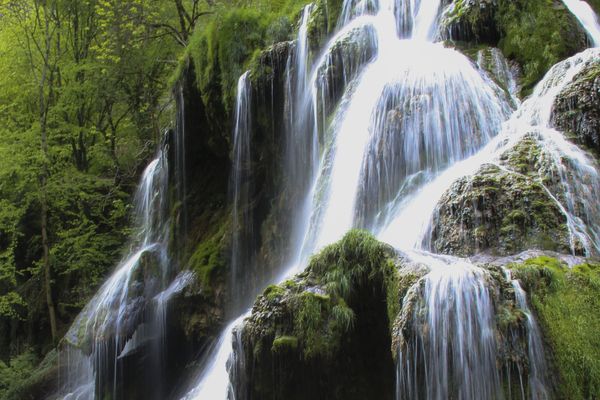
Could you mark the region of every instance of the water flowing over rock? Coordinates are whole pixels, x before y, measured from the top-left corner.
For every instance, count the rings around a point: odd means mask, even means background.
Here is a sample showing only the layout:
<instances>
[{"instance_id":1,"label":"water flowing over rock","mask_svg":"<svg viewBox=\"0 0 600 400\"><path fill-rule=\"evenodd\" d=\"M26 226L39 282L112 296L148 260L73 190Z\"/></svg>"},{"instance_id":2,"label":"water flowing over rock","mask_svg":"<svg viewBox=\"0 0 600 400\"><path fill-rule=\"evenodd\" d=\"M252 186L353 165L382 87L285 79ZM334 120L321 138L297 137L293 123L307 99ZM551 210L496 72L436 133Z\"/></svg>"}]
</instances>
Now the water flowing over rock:
<instances>
[{"instance_id":1,"label":"water flowing over rock","mask_svg":"<svg viewBox=\"0 0 600 400\"><path fill-rule=\"evenodd\" d=\"M563 0L563 2L581 23L588 34L591 40L593 46L598 47L600 46L600 21L589 4L585 1L581 0Z\"/></svg>"},{"instance_id":2,"label":"water flowing over rock","mask_svg":"<svg viewBox=\"0 0 600 400\"><path fill-rule=\"evenodd\" d=\"M168 177L167 160L162 151L156 159L149 164L144 173L136 197L136 216L139 226L138 236L133 239L131 252L117 268L115 272L83 310L65 337L66 354L69 360L67 380L64 389L64 398L92 399L107 392L113 397L120 397L124 385L117 378L123 374L123 366L130 354L154 341L165 333L160 329L164 325L163 304L161 292L168 275L166 248L168 241L168 231L166 216L166 186ZM161 373L160 358L148 364L148 373Z\"/></svg>"},{"instance_id":3,"label":"water flowing over rock","mask_svg":"<svg viewBox=\"0 0 600 400\"><path fill-rule=\"evenodd\" d=\"M234 309L238 308L243 301L248 291L253 291L248 286L248 274L252 271L253 257L251 247L254 227L250 207L250 194L252 193L250 176L251 164L251 148L250 137L252 125L251 90L248 71L240 77L238 84L235 117L235 123L233 137L233 166L230 186L233 208L232 212L233 218L232 226L233 234L231 249L231 287L234 298L232 300Z\"/></svg>"},{"instance_id":4,"label":"water flowing over rock","mask_svg":"<svg viewBox=\"0 0 600 400\"><path fill-rule=\"evenodd\" d=\"M554 126L558 129L563 130L568 136L572 136L578 143L588 147L598 156L600 153L600 61L584 69L580 74L576 76L573 82L563 89L559 96L557 96L553 109L552 121Z\"/></svg>"},{"instance_id":5,"label":"water flowing over rock","mask_svg":"<svg viewBox=\"0 0 600 400\"><path fill-rule=\"evenodd\" d=\"M147 353L139 350L163 341L169 306L184 311L176 324L201 350L202 358L192 366L183 361L176 371L189 373L189 387L147 389L147 398L179 398L187 400L318 399L551 399L555 389L549 377L552 366L534 310L539 311L520 282L527 277L517 259L502 258L528 249L586 256L600 256L600 175L597 161L575 143L598 147L598 49L588 49L554 65L533 89L544 66L536 60L521 60L518 53L502 54L512 36L498 20L506 5L499 0L345 0L339 4L339 19L332 26L324 0L302 7L296 40L275 44L255 55L238 81L233 123L209 121L205 105L208 93L187 93L200 112L190 114L179 99L179 130L199 125L195 136L182 134L146 168L137 199L140 229L130 253L76 321L66 338L72 361L65 398L122 398L138 353L148 355L155 371L164 370L164 344ZM182 265L169 265L171 229L167 208L183 221ZM205 199L189 189L191 181L225 180L229 176L229 196ZM176 159L176 170L190 164L189 147L211 149L171 188L167 160ZM593 41L595 36L588 9L564 0ZM470 41L499 47L462 47L445 39ZM551 11L557 19L575 20L562 6ZM531 96L520 102L521 82L527 77ZM167 194L177 190L181 203L167 207ZM207 137L230 141L230 155ZM219 171L218 178L201 177L203 168ZM253 304L253 297L267 282L272 282ZM223 167L223 159L231 157L231 169ZM578 42L558 53L572 53Z\"/></svg>"},{"instance_id":6,"label":"water flowing over rock","mask_svg":"<svg viewBox=\"0 0 600 400\"><path fill-rule=\"evenodd\" d=\"M201 399L213 393L232 398L276 398L296 387L317 380L271 369L280 362L291 363L291 370L311 371L310 351L336 356L340 338L316 342L288 321L303 321L307 313L301 300L315 297L313 306L322 311L313 327L335 334L329 312L346 321L358 309L345 296L341 305L335 287L355 287L336 272L334 258L327 263L332 283L324 286L310 274L314 267L290 280L291 275L306 266L308 255L341 238L351 227L365 227L403 251L408 264L421 264L421 272L406 285L395 305L392 355L397 361L396 398L502 398L513 393L531 393L532 398L547 398L545 355L540 353L538 330L520 289L500 271L462 259L428 254L431 248L457 254L470 254L486 248L476 243L466 252L463 245L432 245L441 234L431 226L432 215L451 215L437 203L457 179L476 173L498 180L506 206L490 195L488 203L506 211L479 210L500 219L487 241L503 255L533 246L592 253L597 242L591 221L571 203L573 191L584 194L584 182L594 181L595 165L577 147L571 147L549 126L551 107L558 93L595 57L595 50L583 53L554 67L509 120L512 105L520 103L515 99L516 86L506 64L495 65L494 75L504 86L505 91L460 53L433 42L439 33L437 21L443 13L441 2L344 2L338 29L314 63L311 74L305 75L306 62L289 58L287 87L299 87L304 80L312 88L303 95L287 89L287 108L297 122L288 124L296 140L304 135L310 166L320 154L318 169L306 189L308 204L300 216L304 240L298 244L298 256L283 276L281 285L268 288L239 327L229 326L221 339L214 361L185 399ZM539 163L529 166L517 159L523 151L514 149L527 138L542 149ZM459 181L446 200L455 201L465 192L465 204L455 206L456 211L472 201ZM448 231L448 240L460 240L455 230L461 221L447 219L440 225ZM305 38L298 38L296 55L304 60ZM506 248L493 246L496 237L509 234ZM324 393L315 386L301 389L298 395ZM465 226L465 232L476 233L482 221ZM266 381L275 374L279 383L269 387ZM471 185L487 192L493 184ZM252 370L257 381L249 385L248 372ZM514 210L528 213L519 220ZM523 201L515 200L516 193L523 193ZM225 379L228 367L233 381ZM442 66L431 60L445 60ZM345 330L354 332L350 323Z\"/></svg>"},{"instance_id":7,"label":"water flowing over rock","mask_svg":"<svg viewBox=\"0 0 600 400\"><path fill-rule=\"evenodd\" d=\"M437 209L432 236L432 246L435 251L441 253L468 256L484 251L491 251L497 254L508 255L532 248L570 252L569 232L567 226L567 219L560 208L542 185L534 179L487 164L472 177L459 180L444 194Z\"/></svg>"}]
</instances>

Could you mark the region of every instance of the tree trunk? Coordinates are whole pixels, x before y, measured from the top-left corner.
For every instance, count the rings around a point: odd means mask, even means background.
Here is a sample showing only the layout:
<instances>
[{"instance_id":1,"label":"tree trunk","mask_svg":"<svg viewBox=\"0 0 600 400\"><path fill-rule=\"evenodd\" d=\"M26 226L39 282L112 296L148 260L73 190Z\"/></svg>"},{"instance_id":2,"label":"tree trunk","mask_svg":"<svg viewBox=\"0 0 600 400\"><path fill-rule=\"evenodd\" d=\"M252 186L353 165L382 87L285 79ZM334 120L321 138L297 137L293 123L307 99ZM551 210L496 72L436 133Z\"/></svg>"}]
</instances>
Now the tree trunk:
<instances>
[{"instance_id":1,"label":"tree trunk","mask_svg":"<svg viewBox=\"0 0 600 400\"><path fill-rule=\"evenodd\" d=\"M49 253L50 253L48 235L48 209L46 187L48 176L48 168L47 164L48 160L47 125L48 103L45 91L47 84L52 85L52 73L50 63L51 45L51 35L48 11L44 4L43 8L45 28L45 38L44 61L39 86L39 111L40 133L40 145L43 158L43 164L40 179L41 230L43 254L42 259L42 263L44 275L44 286L49 316L52 340L55 343L57 339L57 329L56 312L53 298L50 260ZM38 10L38 21L39 19L39 7Z\"/></svg>"}]
</instances>

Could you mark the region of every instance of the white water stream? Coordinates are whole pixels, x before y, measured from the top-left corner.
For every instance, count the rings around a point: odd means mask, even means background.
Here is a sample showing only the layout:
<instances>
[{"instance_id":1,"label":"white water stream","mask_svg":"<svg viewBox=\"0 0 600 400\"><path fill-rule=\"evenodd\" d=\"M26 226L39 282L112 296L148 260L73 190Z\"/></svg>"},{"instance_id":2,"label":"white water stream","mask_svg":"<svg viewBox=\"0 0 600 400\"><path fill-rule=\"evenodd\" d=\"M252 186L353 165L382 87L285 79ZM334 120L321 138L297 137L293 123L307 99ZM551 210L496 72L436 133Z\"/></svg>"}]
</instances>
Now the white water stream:
<instances>
[{"instance_id":1,"label":"white water stream","mask_svg":"<svg viewBox=\"0 0 600 400\"><path fill-rule=\"evenodd\" d=\"M573 174L563 174L562 185L579 193L591 174L593 183L597 174L594 162L549 126L551 108L555 98L582 68L600 55L597 50L588 50L554 67L510 119L510 101L501 90L460 53L433 42L440 5L438 1L401 1L381 0L377 4L367 1L346 1L337 31L315 63L304 95L295 90L295 119L304 120L303 112L313 114L313 127L307 130L314 146L321 142L320 166L308 193L309 205L302 217L306 235L294 264L282 277L298 271L305 264L308 255L337 240L353 226L363 225L375 232L382 241L387 242L429 267L431 272L424 277L424 316L431 328L427 337L415 330L416 344L427 342L426 354L408 349L400 350L397 398L444 399L454 395L461 399L492 398L503 396L496 364L493 309L486 284L487 272L463 259L434 256L426 252L431 219L439 199L457 178L475 173L484 163L498 163L499 156L516 144L526 133L537 132L546 151L560 169L566 156ZM230 358L233 326L243 320L243 315L221 337L214 361L185 399L224 399L232 395L227 367ZM343 58L346 90L328 127L321 119L330 107L326 70L339 43L348 41L375 49L374 57L363 51L350 63ZM530 363L529 388L532 398L547 398L541 370L545 368L538 344L539 334L521 291L515 286L518 304L528 315ZM571 236L591 254L600 242L587 221L583 221L574 208L560 204L568 218ZM305 81L306 39L307 7L304 14L298 42L300 57L296 58L297 88ZM417 361L427 359L424 371L417 371ZM426 391L419 387L421 372L426 378ZM364 203L376 202L374 209L361 209ZM440 340L449 336L450 342Z\"/></svg>"},{"instance_id":2,"label":"white water stream","mask_svg":"<svg viewBox=\"0 0 600 400\"><path fill-rule=\"evenodd\" d=\"M461 53L434 42L441 5L439 0L346 0L334 35L310 69L307 30L313 6L305 7L293 58L288 61L286 109L290 112L288 150L290 175L306 181L306 197L295 227L299 241L290 267L282 276L287 277L304 267L310 254L339 239L352 227L364 227L431 270L413 290L421 290L421 314L413 316L414 335L406 341L413 345L427 343L426 351L411 346L400 349L397 398L466 399L502 397L502 390L495 362L494 320L489 291L485 283L488 273L464 259L430 254L428 241L432 216L440 198L458 178L475 173L485 163L500 163L498 158L528 134L535 134L558 174L559 187L547 189L567 218L573 249L579 246L588 254L600 254L600 210L585 211L600 199L600 180L596 163L550 126L551 109L557 95L587 64L600 58L600 49L590 49L554 66L515 112L511 100L486 74ZM66 338L72 345L72 372L65 387L65 399L93 399L98 371L113 371L113 377L99 377L102 382L116 381L117 360L132 350L145 335L129 332L132 309L131 290L137 269L149 258L164 266L166 260L166 236L162 211L166 180L166 158L161 156L150 164L144 174L137 199L141 233L132 250L77 319ZM232 341L234 329L248 314L231 322L221 336L202 374L184 399L215 400L234 399L227 364L233 353ZM546 398L543 357L537 327L518 282L513 282L518 303L527 315L530 359L529 389L531 398ZM250 89L247 73L239 79L235 138L235 173L244 171L250 158ZM600 28L597 18L587 3L577 0L562 0L582 24L595 46L600 45ZM151 295L162 310L166 301L190 280L181 274L171 285ZM234 188L235 226L247 225L244 219L245 186ZM341 62L342 77L332 84L331 66ZM233 266L235 280L244 260ZM239 236L233 248L243 246L243 237ZM354 46L358 51L344 52L346 46ZM428 360L419 370L419 360ZM500 73L509 73L504 64ZM102 363L115 363L110 369Z\"/></svg>"},{"instance_id":3,"label":"white water stream","mask_svg":"<svg viewBox=\"0 0 600 400\"><path fill-rule=\"evenodd\" d=\"M591 7L585 0L563 0L563 2L579 21L590 38L593 46L596 47L600 47L600 20Z\"/></svg>"}]
</instances>

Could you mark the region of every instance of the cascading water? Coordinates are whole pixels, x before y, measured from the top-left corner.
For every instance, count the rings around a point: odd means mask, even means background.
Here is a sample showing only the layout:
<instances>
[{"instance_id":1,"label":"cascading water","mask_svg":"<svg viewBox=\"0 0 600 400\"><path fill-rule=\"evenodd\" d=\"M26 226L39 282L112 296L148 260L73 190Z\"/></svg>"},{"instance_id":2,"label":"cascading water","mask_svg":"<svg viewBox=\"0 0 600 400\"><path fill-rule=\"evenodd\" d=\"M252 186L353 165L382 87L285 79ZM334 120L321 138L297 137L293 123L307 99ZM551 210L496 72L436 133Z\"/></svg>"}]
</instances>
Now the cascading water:
<instances>
[{"instance_id":1,"label":"cascading water","mask_svg":"<svg viewBox=\"0 0 600 400\"><path fill-rule=\"evenodd\" d=\"M423 281L413 287L416 304L404 308L402 312L413 312L403 317L408 321L411 339L401 346L398 363L397 384L397 399L418 399L441 400L452 398L461 399L502 399L500 377L496 364L497 348L495 334L494 308L488 288L485 271L466 262L454 260L433 266L431 257L428 264L432 270L424 277Z\"/></svg>"},{"instance_id":2,"label":"cascading water","mask_svg":"<svg viewBox=\"0 0 600 400\"><path fill-rule=\"evenodd\" d=\"M519 88L516 77L516 73L513 66L511 66L498 48L490 48L477 51L477 65L484 70L489 70L500 83L504 85L515 103L519 104L518 94Z\"/></svg>"},{"instance_id":3,"label":"cascading water","mask_svg":"<svg viewBox=\"0 0 600 400\"><path fill-rule=\"evenodd\" d=\"M289 182L293 183L288 190L292 193L290 209L298 210L291 220L302 220L307 208L307 202L301 196L309 189L315 170L318 166L318 137L314 135L306 135L307 131L314 132L314 122L310 108L313 104L309 101L308 68L309 49L308 36L308 26L313 4L308 4L303 10L297 39L293 49L288 56L286 64L285 101L285 134L286 140L285 163L285 172ZM301 240L306 227L301 224L295 224L290 237L293 242Z\"/></svg>"},{"instance_id":4,"label":"cascading water","mask_svg":"<svg viewBox=\"0 0 600 400\"><path fill-rule=\"evenodd\" d=\"M456 179L474 173L485 163L500 164L499 157L529 133L535 132L558 173L560 185L548 189L567 217L573 242L579 243L588 254L593 254L600 243L594 213L585 214L568 200L576 196L585 200L599 195L596 165L582 152L549 126L551 107L557 95L585 65L599 56L598 50L588 50L554 67L508 121L512 102L500 88L462 54L435 42L440 1L401 0L359 1L347 0L344 4L337 31L313 66L307 92L300 96L298 87L304 80L305 64L295 62L298 81L288 74L288 109L300 123L288 125L295 136L302 134L310 146L310 160L320 155L319 169L308 188L308 210L300 215L298 224L305 227L304 241L299 245L297 261L283 276L296 272L298 265L304 265L309 254L338 239L351 227L366 227L416 261L428 266L430 271L410 291L417 299L417 307L402 309L410 328L399 351L397 399L421 398L446 399L503 398L505 394L497 364L497 342L494 336L495 312L488 284L489 272L463 259L429 254L430 223L439 199ZM244 315L228 327L220 339L213 360L202 375L199 383L184 399L233 399L235 394L227 372L227 361L233 362L232 345L234 326L244 320ZM518 306L525 312L529 354L528 389L531 398L548 398L544 377L544 356L535 322L517 282L513 282ZM349 54L339 51L341 42L360 50ZM331 65L341 64L341 77L331 74ZM302 38L297 43L298 53L307 56Z\"/></svg>"},{"instance_id":5,"label":"cascading water","mask_svg":"<svg viewBox=\"0 0 600 400\"><path fill-rule=\"evenodd\" d=\"M523 290L519 281L511 277L510 271L507 271L507 276L514 290L517 304L525 315L526 320L527 334L528 350L530 362L529 384L530 390L530 398L535 399L546 399L550 398L549 394L546 387L546 378L544 375L546 368L546 363L541 333L536 321L529 307L527 300L525 291ZM522 395L523 399L526 396Z\"/></svg>"},{"instance_id":6,"label":"cascading water","mask_svg":"<svg viewBox=\"0 0 600 400\"><path fill-rule=\"evenodd\" d=\"M120 397L118 385L122 360L137 347L147 345L147 340L152 340L162 335L158 327L164 324L164 299L159 292L163 288L168 266L167 254L168 232L165 215L166 211L167 160L162 150L157 158L150 163L144 172L135 199L136 208L135 213L139 228L138 234L133 241L130 253L119 265L113 274L81 312L65 337L65 350L68 366L68 381L64 384L63 395L65 399L90 399L107 394L116 399ZM149 318L144 317L146 300L151 300L157 295L154 308L160 312ZM149 368L158 368L152 364ZM148 322L140 324L144 319Z\"/></svg>"},{"instance_id":7,"label":"cascading water","mask_svg":"<svg viewBox=\"0 0 600 400\"><path fill-rule=\"evenodd\" d=\"M590 158L576 146L568 142L556 131L548 126L552 106L557 95L589 62L598 59L599 51L592 48L553 67L528 99L505 125L500 135L474 156L452 166L404 203L402 210L380 237L384 240L408 251L413 257L430 266L431 270L412 290L417 290L424 284L422 304L413 310L415 318L409 319L412 331L400 352L398 368L398 399L429 398L503 398L505 394L497 383L498 373L494 367L495 359L486 356L490 345L488 333L495 328L489 317L489 295L473 282L473 278L482 281L487 274L480 268L472 266L463 268L465 261L446 257L442 265L429 255L415 252L411 248L428 248L429 224L438 199L458 177L475 173L484 163L498 163L501 155L515 145L528 133L536 132L543 148L559 171L566 170L563 159L568 159L570 174L560 173L561 184L558 190L566 190L567 204L571 187L576 189L586 204L594 204L593 197L589 197L589 192L597 193L600 182L597 178L597 169ZM529 398L538 399L549 398L545 380L545 362L538 329L526 302L524 293L517 282L513 281L517 304L525 314L529 357ZM594 235L595 222L581 219L570 205L560 206L566 214L573 241L579 241L590 253L599 244ZM430 335L433 329L453 331L452 335ZM406 226L420 227L417 234L404 232ZM445 304L434 304L439 297L448 296ZM413 303L405 299L406 309L402 311L408 313ZM479 381L481 370L487 371L485 381ZM462 308L463 319L456 320L456 313ZM462 362L478 366L476 370L463 366ZM521 382L522 398L526 398L524 384ZM447 378L445 382L435 381L440 375ZM468 337L475 331L479 340ZM471 348L464 354L466 340Z\"/></svg>"},{"instance_id":8,"label":"cascading water","mask_svg":"<svg viewBox=\"0 0 600 400\"><path fill-rule=\"evenodd\" d=\"M567 7L575 16L583 26L591 40L593 47L600 47L600 21L590 5L585 0L563 0L563 2Z\"/></svg>"},{"instance_id":9,"label":"cascading water","mask_svg":"<svg viewBox=\"0 0 600 400\"><path fill-rule=\"evenodd\" d=\"M243 306L243 301L247 292L252 290L248 287L249 278L248 274L253 263L252 249L250 244L253 234L253 223L250 209L251 181L250 177L251 165L251 149L250 136L252 123L251 118L251 89L248 71L241 76L238 82L235 118L235 126L233 134L233 166L230 186L233 209L233 226L231 269L232 307L235 310Z\"/></svg>"},{"instance_id":10,"label":"cascading water","mask_svg":"<svg viewBox=\"0 0 600 400\"><path fill-rule=\"evenodd\" d=\"M434 36L438 2L410 4L414 17L411 21L411 40L400 40L396 34L395 3L381 1L376 16L358 16L348 24L370 25L375 31L376 58L364 68L354 84L350 86L333 119L331 134L322 164L312 207L311 230L308 236L316 241L305 245L304 255L338 239L352 226L363 226L376 231L388 221L389 214L393 212L393 201L405 185L424 179L456 161L472 154L498 132L501 122L509 116L510 108L500 89L480 74L464 56L453 50L425 41ZM444 60L443 68L436 60ZM318 63L314 68L317 72L321 67Z\"/></svg>"}]
</instances>

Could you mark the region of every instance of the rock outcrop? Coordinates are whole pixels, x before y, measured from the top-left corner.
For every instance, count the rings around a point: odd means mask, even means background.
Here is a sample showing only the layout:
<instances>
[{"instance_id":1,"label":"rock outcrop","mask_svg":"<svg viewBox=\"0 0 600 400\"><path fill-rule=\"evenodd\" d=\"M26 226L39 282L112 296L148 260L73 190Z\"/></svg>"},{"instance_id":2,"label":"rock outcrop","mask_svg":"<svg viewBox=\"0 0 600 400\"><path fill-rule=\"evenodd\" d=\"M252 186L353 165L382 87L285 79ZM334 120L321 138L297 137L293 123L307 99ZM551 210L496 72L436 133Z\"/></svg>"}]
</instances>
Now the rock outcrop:
<instances>
[{"instance_id":1,"label":"rock outcrop","mask_svg":"<svg viewBox=\"0 0 600 400\"><path fill-rule=\"evenodd\" d=\"M242 358L238 363L236 376L244 383L244 374L252 385L235 385L249 399L328 399L333 398L356 399L372 398L393 400L395 375L391 343L390 316L394 317L400 306L402 280L398 274L397 256L391 248L377 241L368 234L360 231L352 231L339 243L329 246L312 259L306 271L278 286L270 286L257 300L239 335L242 347L237 349Z\"/></svg>"},{"instance_id":2,"label":"rock outcrop","mask_svg":"<svg viewBox=\"0 0 600 400\"><path fill-rule=\"evenodd\" d=\"M526 175L489 164L481 168L475 175L459 179L443 197L437 209L432 233L431 246L435 251L447 254L466 256L487 251L497 255L508 255L532 248L569 252L569 234L566 224L566 218L540 182Z\"/></svg>"},{"instance_id":3,"label":"rock outcrop","mask_svg":"<svg viewBox=\"0 0 600 400\"><path fill-rule=\"evenodd\" d=\"M577 143L586 147L593 151L597 157L600 157L600 61L588 66L573 79L572 83L568 84L557 97L553 107L552 122L556 128L560 130Z\"/></svg>"}]
</instances>

